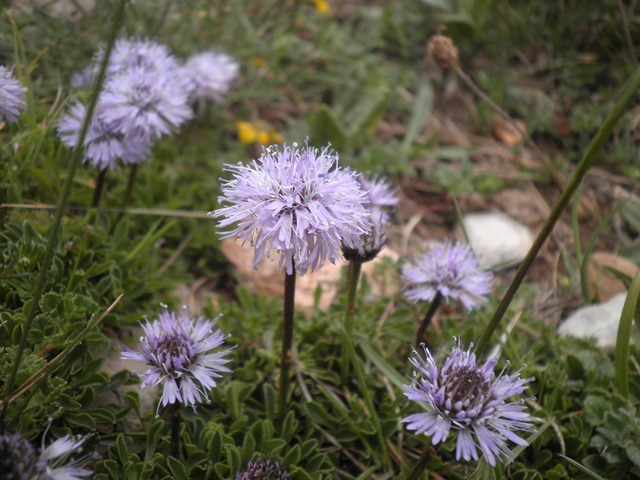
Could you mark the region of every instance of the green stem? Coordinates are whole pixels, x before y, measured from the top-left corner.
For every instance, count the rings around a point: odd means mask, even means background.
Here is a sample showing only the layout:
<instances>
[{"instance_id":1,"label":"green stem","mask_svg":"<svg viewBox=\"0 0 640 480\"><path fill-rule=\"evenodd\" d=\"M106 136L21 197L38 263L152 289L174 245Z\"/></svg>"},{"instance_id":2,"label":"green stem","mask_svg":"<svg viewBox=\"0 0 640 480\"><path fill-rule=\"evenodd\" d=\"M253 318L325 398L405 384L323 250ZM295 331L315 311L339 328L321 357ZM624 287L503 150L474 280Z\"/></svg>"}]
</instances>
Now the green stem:
<instances>
[{"instance_id":1,"label":"green stem","mask_svg":"<svg viewBox=\"0 0 640 480\"><path fill-rule=\"evenodd\" d=\"M291 362L294 321L295 293L296 272L294 264L293 273L285 275L284 308L283 337L282 343L279 396L279 417L281 424L284 419L287 401L289 382L289 373Z\"/></svg>"},{"instance_id":2,"label":"green stem","mask_svg":"<svg viewBox=\"0 0 640 480\"><path fill-rule=\"evenodd\" d=\"M105 177L106 176L107 168L98 171L98 175L96 181L93 198L91 204L92 208L96 208L99 206L103 189Z\"/></svg>"},{"instance_id":3,"label":"green stem","mask_svg":"<svg viewBox=\"0 0 640 480\"><path fill-rule=\"evenodd\" d=\"M181 411L181 402L177 402L171 405L169 416L170 414L171 434L171 453L174 458L180 459L180 433Z\"/></svg>"},{"instance_id":4,"label":"green stem","mask_svg":"<svg viewBox=\"0 0 640 480\"><path fill-rule=\"evenodd\" d=\"M416 339L416 346L420 345L425 339L424 337L426 330L430 324L437 310L441 304L443 296L439 293L441 292L437 292L431 303L427 312L417 332Z\"/></svg>"},{"instance_id":5,"label":"green stem","mask_svg":"<svg viewBox=\"0 0 640 480\"><path fill-rule=\"evenodd\" d=\"M414 467L410 473L405 480L417 480L421 477L433 455L431 445L427 445L418 460Z\"/></svg>"},{"instance_id":6,"label":"green stem","mask_svg":"<svg viewBox=\"0 0 640 480\"><path fill-rule=\"evenodd\" d=\"M489 340L501 321L524 278L543 245L551 233L556 223L587 172L595 162L596 156L603 148L615 124L624 113L629 103L634 99L634 95L640 85L640 68L633 75L611 110L608 116L592 141L568 182L558 201L552 210L547 220L541 229L510 285L495 313L479 340L476 352L479 356L488 345Z\"/></svg>"},{"instance_id":7,"label":"green stem","mask_svg":"<svg viewBox=\"0 0 640 480\"><path fill-rule=\"evenodd\" d=\"M66 203L68 199L77 167L81 162L84 149L82 148L97 102L100 90L104 81L108 60L119 29L123 19L126 0L121 0L116 8L113 20L113 24L107 40L104 57L101 63L98 76L78 138L78 147L73 150L68 165L66 179L57 206L54 219L49 231L48 243L38 276L34 287L16 356L9 379L4 389L5 397L9 395L13 390L26 345L29 333L33 323L52 260ZM0 414L0 428L5 429L5 418L7 405L5 403Z\"/></svg>"},{"instance_id":8,"label":"green stem","mask_svg":"<svg viewBox=\"0 0 640 480\"><path fill-rule=\"evenodd\" d=\"M362 267L362 262L351 260L348 265L347 290L347 304L345 314L345 330L350 334L352 330L353 313L355 308L357 288Z\"/></svg>"}]
</instances>

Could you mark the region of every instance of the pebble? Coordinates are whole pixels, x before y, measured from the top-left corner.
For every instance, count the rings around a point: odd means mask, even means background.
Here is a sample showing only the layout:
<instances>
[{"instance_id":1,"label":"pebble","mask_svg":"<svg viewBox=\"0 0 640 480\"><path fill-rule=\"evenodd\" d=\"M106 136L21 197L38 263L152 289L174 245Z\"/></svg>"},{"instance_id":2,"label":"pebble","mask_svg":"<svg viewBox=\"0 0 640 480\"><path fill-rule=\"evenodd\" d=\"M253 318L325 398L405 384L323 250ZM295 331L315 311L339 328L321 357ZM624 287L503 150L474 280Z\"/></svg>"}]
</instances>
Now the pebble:
<instances>
[{"instance_id":1,"label":"pebble","mask_svg":"<svg viewBox=\"0 0 640 480\"><path fill-rule=\"evenodd\" d=\"M584 306L573 312L558 328L558 332L560 336L572 336L581 338L594 339L598 346L604 349L611 349L615 347L620 318L626 297L626 293L620 293L609 300L603 303ZM634 322L634 324L632 332L638 333Z\"/></svg>"},{"instance_id":2,"label":"pebble","mask_svg":"<svg viewBox=\"0 0 640 480\"><path fill-rule=\"evenodd\" d=\"M514 220L501 212L484 212L463 215L463 222L471 247L479 258L481 268L489 269L514 265L522 261L534 241L534 235L528 227ZM464 239L463 231L458 227L457 237Z\"/></svg>"}]
</instances>

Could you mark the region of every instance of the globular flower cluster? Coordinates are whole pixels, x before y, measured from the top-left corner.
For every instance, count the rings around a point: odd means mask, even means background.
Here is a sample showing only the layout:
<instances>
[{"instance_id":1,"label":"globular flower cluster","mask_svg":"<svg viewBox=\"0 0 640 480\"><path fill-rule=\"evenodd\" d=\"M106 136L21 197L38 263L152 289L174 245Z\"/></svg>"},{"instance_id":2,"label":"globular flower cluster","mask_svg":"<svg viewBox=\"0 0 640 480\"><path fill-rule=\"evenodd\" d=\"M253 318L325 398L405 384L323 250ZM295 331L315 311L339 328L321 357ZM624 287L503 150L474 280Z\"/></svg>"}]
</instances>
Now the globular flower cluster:
<instances>
[{"instance_id":1,"label":"globular flower cluster","mask_svg":"<svg viewBox=\"0 0 640 480\"><path fill-rule=\"evenodd\" d=\"M237 76L239 72L239 64L230 56L221 52L209 51L195 54L188 59L183 67L184 75L187 92L190 98L202 101L206 100L219 101L227 94L233 81Z\"/></svg>"},{"instance_id":2,"label":"globular flower cluster","mask_svg":"<svg viewBox=\"0 0 640 480\"><path fill-rule=\"evenodd\" d=\"M158 409L169 404L179 403L196 408L196 404L201 403L205 400L209 391L217 385L216 378L220 378L222 373L232 372L226 365L231 360L226 358L232 349L213 352L224 343L225 336L221 330L215 328L218 317L213 320L191 316L187 311L176 313L165 309L160 314L158 319L152 322L147 321L142 327L145 335L140 342L141 352L135 352L123 347L122 358L141 362L150 367L139 376L143 379L142 387L162 384L162 396Z\"/></svg>"},{"instance_id":3,"label":"globular flower cluster","mask_svg":"<svg viewBox=\"0 0 640 480\"><path fill-rule=\"evenodd\" d=\"M399 200L393 188L385 180L378 178L370 179L361 175L357 177L361 188L366 194L366 201L365 206L369 214L369 224L366 233L359 237L351 246L343 244L342 249L345 260L352 261L366 262L375 258L384 246L386 242L386 237L384 230Z\"/></svg>"},{"instance_id":4,"label":"globular flower cluster","mask_svg":"<svg viewBox=\"0 0 640 480\"><path fill-rule=\"evenodd\" d=\"M0 123L6 122L11 123L16 122L20 113L26 108L26 104L24 98L26 90L13 75L11 71L4 66L0 66Z\"/></svg>"},{"instance_id":5,"label":"globular flower cluster","mask_svg":"<svg viewBox=\"0 0 640 480\"><path fill-rule=\"evenodd\" d=\"M368 214L365 207L366 195L360 188L353 172L341 169L337 164L338 155L327 146L321 150L306 145L300 149L296 144L280 149L274 146L264 149L260 158L250 164L227 165L226 169L234 174L232 180L222 180L222 191L221 202L230 204L210 214L220 220L217 227L222 228L235 224L235 228L224 233L222 238L238 238L252 243L255 247L253 266L257 267L265 255L270 258L274 249L279 257L279 268L284 267L289 276L295 271L302 275L323 265L326 260L335 263L340 257L340 243L353 247L359 236L366 232L368 227Z\"/></svg>"},{"instance_id":6,"label":"globular flower cluster","mask_svg":"<svg viewBox=\"0 0 640 480\"><path fill-rule=\"evenodd\" d=\"M291 480L291 476L285 467L275 460L273 459L264 458L248 462L247 468L243 471L236 474L236 480Z\"/></svg>"},{"instance_id":7,"label":"globular flower cluster","mask_svg":"<svg viewBox=\"0 0 640 480\"><path fill-rule=\"evenodd\" d=\"M413 385L404 385L405 394L409 399L426 406L427 411L411 415L403 419L409 430L430 436L433 445L444 442L452 431L457 431L456 459L478 460L478 447L482 455L491 466L496 466L496 459L511 459L513 455L508 446L507 440L522 446L528 443L513 432L532 430L531 417L522 402L522 395L530 379L521 379L518 372L508 376L503 371L496 379L494 371L497 361L496 357L489 359L483 366L478 365L471 346L465 352L456 341L450 355L440 368L428 350L424 348L425 359L416 351L410 361L415 368ZM512 396L517 400L508 401Z\"/></svg>"},{"instance_id":8,"label":"globular flower cluster","mask_svg":"<svg viewBox=\"0 0 640 480\"><path fill-rule=\"evenodd\" d=\"M424 301L432 301L438 293L445 299L460 300L469 311L475 308L487 300L487 294L491 291L492 274L480 269L478 260L469 245L453 243L445 243L432 248L429 252L417 258L414 263L404 267L402 273L404 279L408 285L407 295L413 302Z\"/></svg>"},{"instance_id":9,"label":"globular flower cluster","mask_svg":"<svg viewBox=\"0 0 640 480\"><path fill-rule=\"evenodd\" d=\"M73 439L69 436L62 437L51 444L38 456L30 442L20 435L20 433L0 435L0 478L16 480L74 480L89 476L93 472L78 467L79 462L68 462L69 457L82 445L84 439Z\"/></svg>"},{"instance_id":10,"label":"globular flower cluster","mask_svg":"<svg viewBox=\"0 0 640 480\"><path fill-rule=\"evenodd\" d=\"M83 144L85 158L100 169L117 168L119 161L126 165L139 163L147 158L155 140L173 133L193 116L192 102L213 98L211 92L206 90L203 85L208 83L216 93L215 99L219 100L228 92L231 83L238 72L238 65L225 55L224 60L217 63L196 61L197 67L190 68L190 59L185 65L171 53L168 47L149 39L120 39L115 44L107 65L106 78L86 137ZM75 102L68 113L61 118L58 129L63 143L72 148L78 147L79 134L86 109L82 103ZM77 88L90 85L95 81L105 52L101 46L92 63L72 77L72 85ZM208 53L193 55L195 59Z\"/></svg>"}]
</instances>

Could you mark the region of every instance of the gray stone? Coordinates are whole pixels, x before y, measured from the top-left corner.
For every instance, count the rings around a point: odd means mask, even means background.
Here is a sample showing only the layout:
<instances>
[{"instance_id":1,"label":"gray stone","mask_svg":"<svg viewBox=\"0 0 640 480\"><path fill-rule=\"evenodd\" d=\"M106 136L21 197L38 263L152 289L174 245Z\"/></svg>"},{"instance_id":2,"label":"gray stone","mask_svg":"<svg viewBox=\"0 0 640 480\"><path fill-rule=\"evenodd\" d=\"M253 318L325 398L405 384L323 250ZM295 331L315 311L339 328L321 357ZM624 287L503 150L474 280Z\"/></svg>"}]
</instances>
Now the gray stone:
<instances>
[{"instance_id":1,"label":"gray stone","mask_svg":"<svg viewBox=\"0 0 640 480\"><path fill-rule=\"evenodd\" d=\"M593 339L602 349L610 349L615 347L620 319L626 296L626 293L620 293L604 303L584 306L573 312L558 328L558 332L560 336L570 336ZM634 322L632 333L637 336Z\"/></svg>"},{"instance_id":2,"label":"gray stone","mask_svg":"<svg viewBox=\"0 0 640 480\"><path fill-rule=\"evenodd\" d=\"M528 227L517 222L501 212L484 212L463 215L463 222L471 247L479 258L481 268L489 269L501 266L508 266L522 262L534 240L534 235ZM457 237L464 238L462 231L458 229Z\"/></svg>"}]
</instances>

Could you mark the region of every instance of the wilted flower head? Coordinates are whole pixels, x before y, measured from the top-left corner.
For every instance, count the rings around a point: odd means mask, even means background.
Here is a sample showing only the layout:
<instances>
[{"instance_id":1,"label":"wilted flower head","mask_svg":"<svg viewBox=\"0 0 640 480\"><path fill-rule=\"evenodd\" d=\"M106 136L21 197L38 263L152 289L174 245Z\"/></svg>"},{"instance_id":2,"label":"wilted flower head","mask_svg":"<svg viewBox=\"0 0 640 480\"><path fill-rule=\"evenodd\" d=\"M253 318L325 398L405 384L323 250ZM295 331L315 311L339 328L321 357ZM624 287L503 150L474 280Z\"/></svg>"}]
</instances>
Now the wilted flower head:
<instances>
[{"instance_id":1,"label":"wilted flower head","mask_svg":"<svg viewBox=\"0 0 640 480\"><path fill-rule=\"evenodd\" d=\"M477 307L484 301L491 288L492 274L480 269L478 260L469 246L455 243L445 243L432 248L429 252L417 258L413 264L404 267L402 273L404 280L408 282L407 296L414 302L423 301L432 301L438 292L446 299L453 299L460 300L469 311Z\"/></svg>"},{"instance_id":2,"label":"wilted flower head","mask_svg":"<svg viewBox=\"0 0 640 480\"><path fill-rule=\"evenodd\" d=\"M220 372L232 372L226 365L231 360L225 358L233 349L212 352L224 343L225 337L221 330L214 328L219 315L215 320L209 320L202 317L193 317L187 312L174 313L164 309L157 320L142 325L145 335L140 341L141 353L134 352L124 348L121 357L125 359L140 361L150 368L140 375L143 380L142 386L163 384L163 391L160 404L164 406L180 402L195 409L196 405L206 399L208 392L217 385L215 378L221 378Z\"/></svg>"},{"instance_id":3,"label":"wilted flower head","mask_svg":"<svg viewBox=\"0 0 640 480\"><path fill-rule=\"evenodd\" d=\"M11 71L4 66L0 66L0 123L6 122L11 123L16 122L20 113L27 107L24 98L26 90L13 75Z\"/></svg>"},{"instance_id":4,"label":"wilted flower head","mask_svg":"<svg viewBox=\"0 0 640 480\"><path fill-rule=\"evenodd\" d=\"M456 459L478 460L477 446L489 465L495 466L497 457L501 462L505 456L509 461L513 455L507 444L507 440L523 446L528 443L513 432L530 430L534 427L530 422L531 418L525 407L521 396L530 380L519 378L519 371L511 375L501 374L495 379L494 369L498 358L491 358L482 366L478 365L471 346L466 352L455 341L452 352L440 369L428 350L423 344L426 360L416 351L410 361L415 368L413 385L404 385L405 396L425 407L426 411L408 416L402 421L408 423L408 429L431 437L432 444L436 445L445 441L451 430L457 431ZM518 397L513 401L508 401L512 397Z\"/></svg>"},{"instance_id":5,"label":"wilted flower head","mask_svg":"<svg viewBox=\"0 0 640 480\"><path fill-rule=\"evenodd\" d=\"M193 116L193 112L188 103L186 92L171 77L161 73L151 74L142 67L132 67L120 74L109 77L105 85L105 91L101 94L100 101L103 118L108 122L115 131L126 135L152 139L161 137L170 133Z\"/></svg>"},{"instance_id":6,"label":"wilted flower head","mask_svg":"<svg viewBox=\"0 0 640 480\"><path fill-rule=\"evenodd\" d=\"M291 480L291 476L287 470L280 463L273 459L268 459L266 458L253 461L249 461L246 470L236 473L236 480Z\"/></svg>"},{"instance_id":7,"label":"wilted flower head","mask_svg":"<svg viewBox=\"0 0 640 480\"><path fill-rule=\"evenodd\" d=\"M92 472L77 467L77 461L64 465L72 453L80 447L85 439L72 440L69 435L58 439L37 456L33 447L24 437L17 433L0 435L0 479L15 480L74 480L91 475Z\"/></svg>"},{"instance_id":8,"label":"wilted flower head","mask_svg":"<svg viewBox=\"0 0 640 480\"><path fill-rule=\"evenodd\" d=\"M99 103L93 117L84 141L84 160L89 161L101 170L117 168L117 163L119 159L125 164L133 164L140 163L150 155L150 141L140 136L126 135L116 130L111 122L107 121ZM86 108L81 102L75 102L64 116L59 120L58 131L63 143L70 148L77 148L79 136L86 113Z\"/></svg>"},{"instance_id":9,"label":"wilted flower head","mask_svg":"<svg viewBox=\"0 0 640 480\"><path fill-rule=\"evenodd\" d=\"M307 146L299 149L296 144L280 149L274 146L264 149L261 157L250 164L227 165L226 169L234 173L233 180L223 180L221 201L231 204L211 213L214 218L222 218L217 225L221 228L237 223L235 228L225 233L222 238L234 237L250 241L255 247L253 267L257 267L266 252L268 259L273 249L279 256L279 269L284 265L287 273L292 274L294 269L301 275L322 266L326 259L333 263L339 259L341 242L349 246L368 228L367 212L362 204L367 201L352 173L337 166L338 155L328 147L320 150Z\"/></svg>"},{"instance_id":10,"label":"wilted flower head","mask_svg":"<svg viewBox=\"0 0 640 480\"><path fill-rule=\"evenodd\" d=\"M351 246L343 244L342 249L345 260L352 261L366 262L374 259L384 246L386 242L386 237L384 229L390 218L391 213L397 204L399 200L394 190L387 182L379 178L369 179L361 175L357 177L362 190L366 195L365 207L369 213L369 224L366 233L356 239Z\"/></svg>"},{"instance_id":11,"label":"wilted flower head","mask_svg":"<svg viewBox=\"0 0 640 480\"><path fill-rule=\"evenodd\" d=\"M182 70L183 80L190 98L201 101L205 100L220 101L229 91L231 84L238 74L239 70L239 64L230 56L224 53L212 51L193 54L186 62Z\"/></svg>"}]
</instances>

